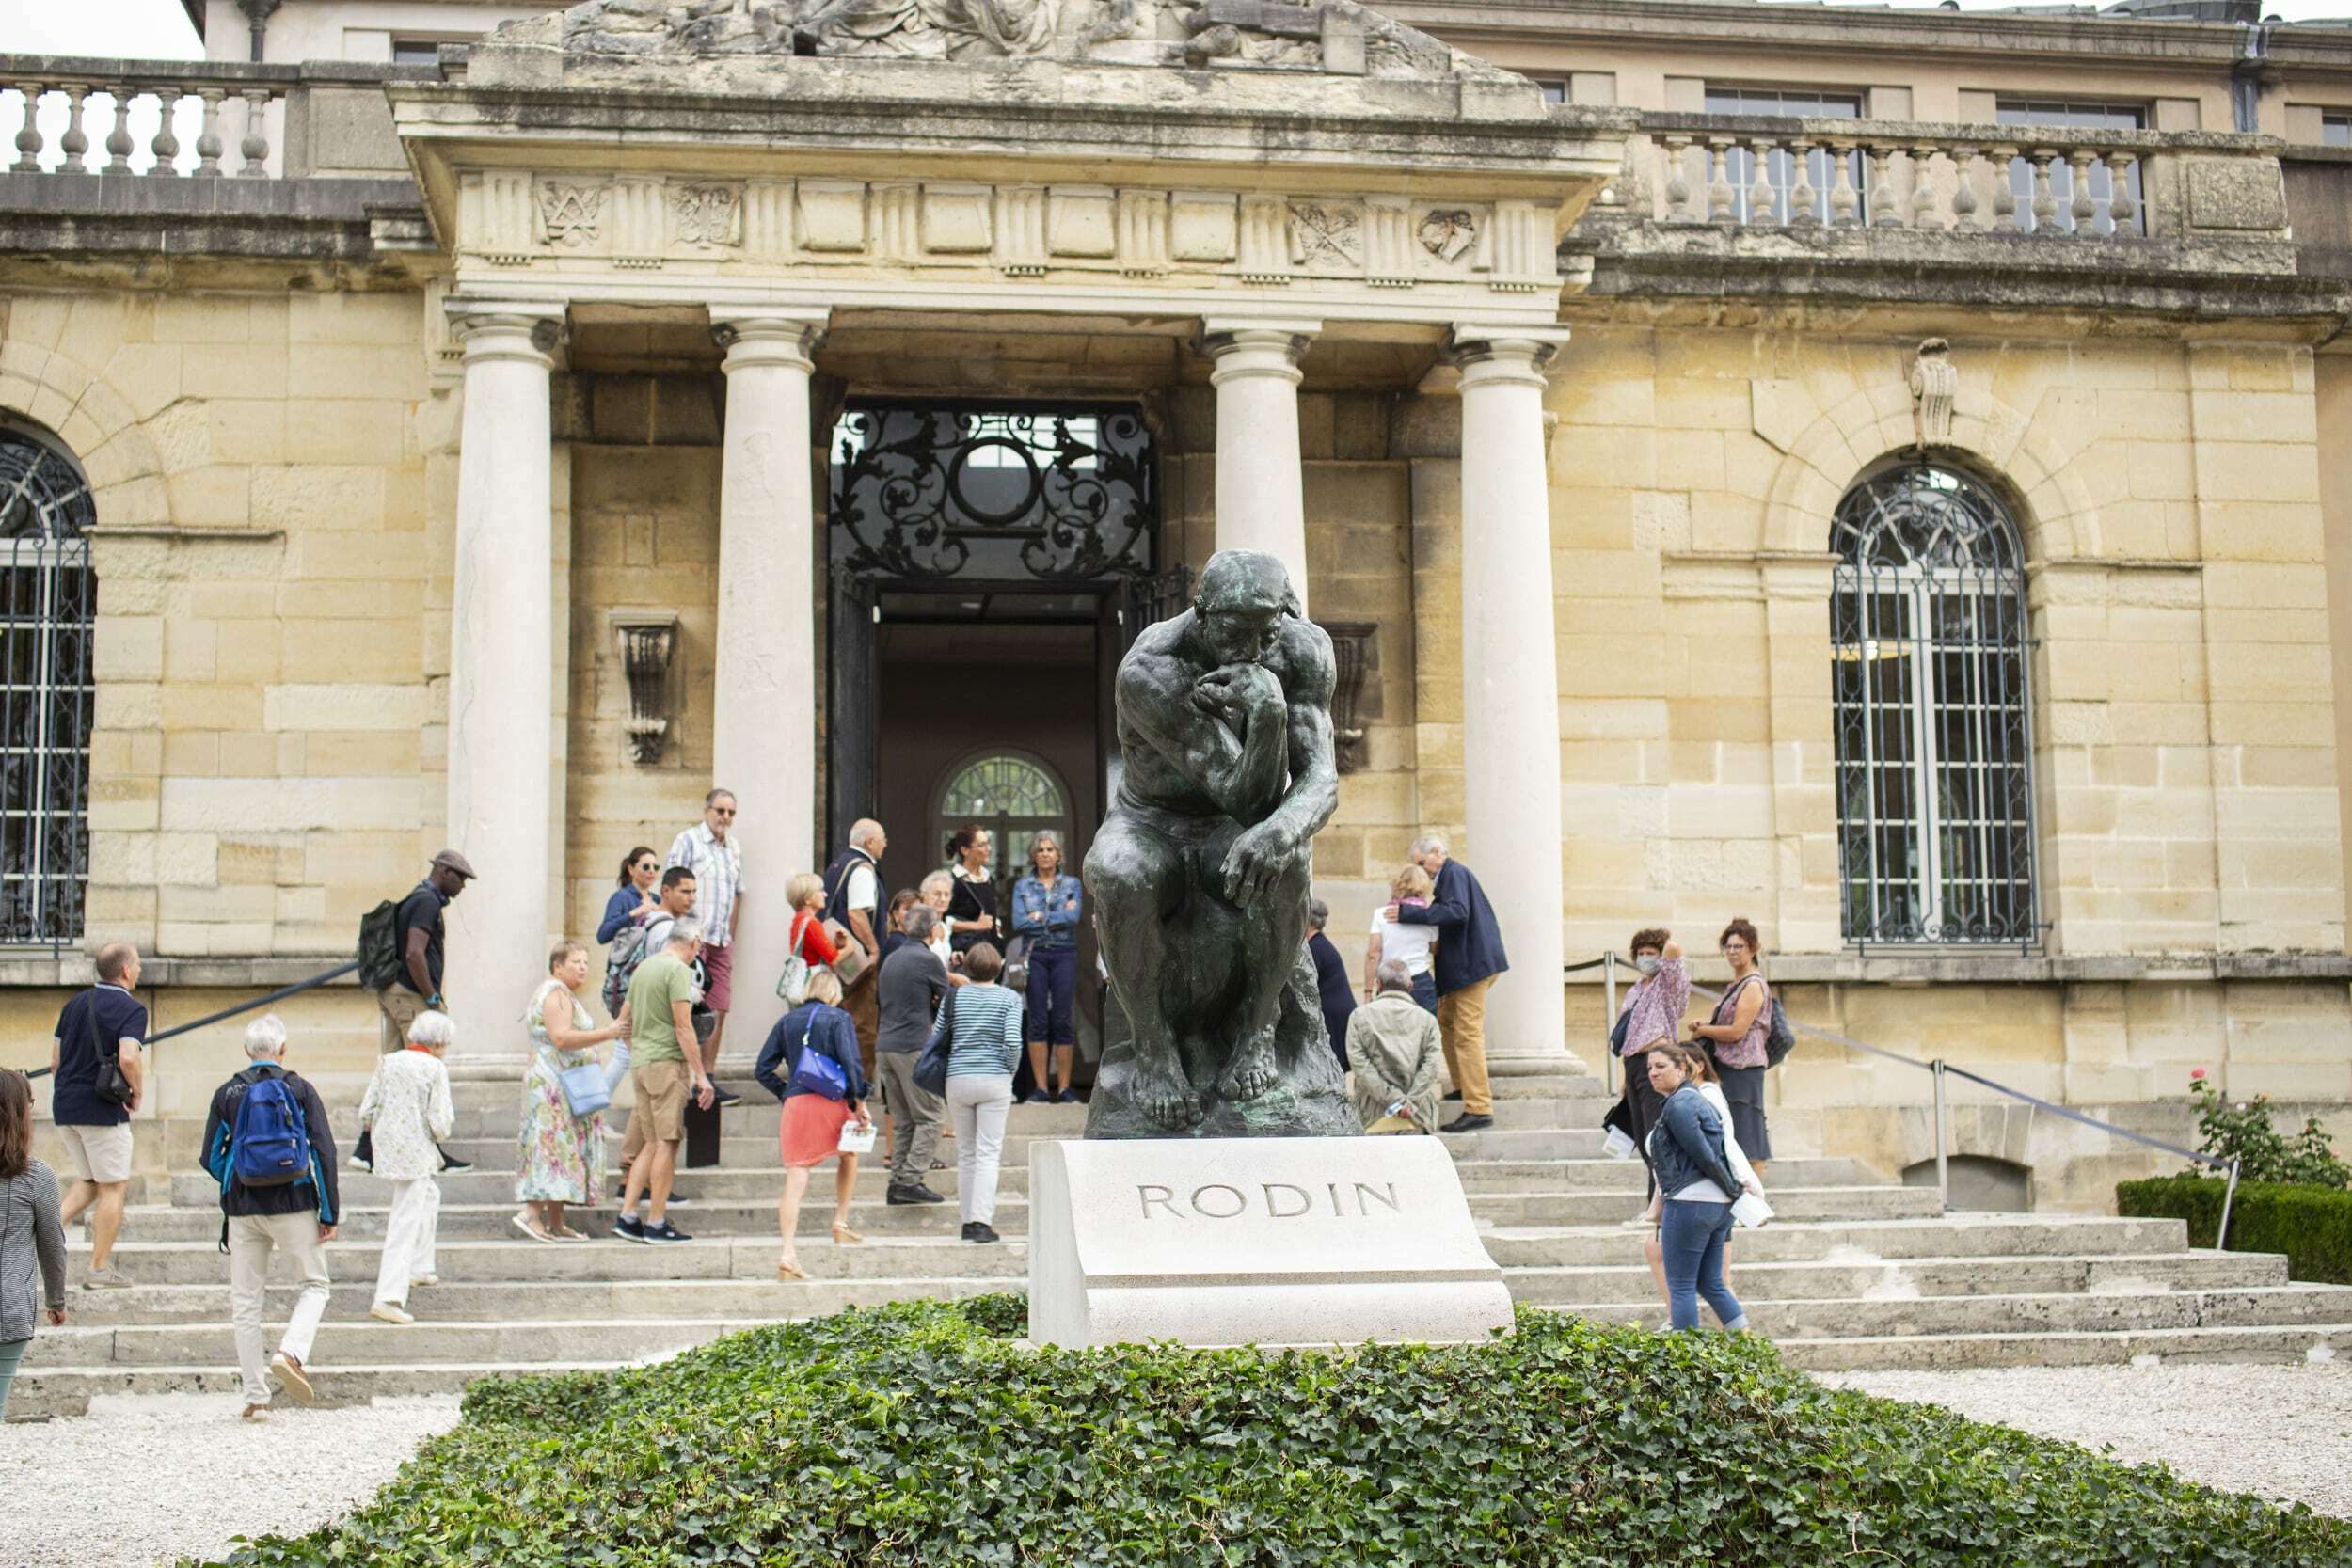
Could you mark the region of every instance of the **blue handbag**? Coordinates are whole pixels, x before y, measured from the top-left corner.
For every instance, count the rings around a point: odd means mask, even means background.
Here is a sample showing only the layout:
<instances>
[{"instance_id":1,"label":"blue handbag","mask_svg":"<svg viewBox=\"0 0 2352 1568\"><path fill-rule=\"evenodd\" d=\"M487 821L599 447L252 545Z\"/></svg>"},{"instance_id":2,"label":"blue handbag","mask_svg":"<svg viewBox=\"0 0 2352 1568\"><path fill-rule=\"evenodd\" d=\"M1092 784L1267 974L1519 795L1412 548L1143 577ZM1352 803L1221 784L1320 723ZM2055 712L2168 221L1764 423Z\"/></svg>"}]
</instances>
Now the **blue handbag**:
<instances>
[{"instance_id":1,"label":"blue handbag","mask_svg":"<svg viewBox=\"0 0 2352 1568\"><path fill-rule=\"evenodd\" d=\"M567 1109L575 1118L583 1118L607 1109L612 1102L611 1090L603 1067L594 1061L558 1072L559 1082Z\"/></svg>"},{"instance_id":2,"label":"blue handbag","mask_svg":"<svg viewBox=\"0 0 2352 1568\"><path fill-rule=\"evenodd\" d=\"M806 1027L788 1084L791 1089L818 1094L829 1100L839 1101L848 1097L848 1079L843 1068L830 1053L810 1050L810 1038L815 1020L813 1014Z\"/></svg>"}]
</instances>

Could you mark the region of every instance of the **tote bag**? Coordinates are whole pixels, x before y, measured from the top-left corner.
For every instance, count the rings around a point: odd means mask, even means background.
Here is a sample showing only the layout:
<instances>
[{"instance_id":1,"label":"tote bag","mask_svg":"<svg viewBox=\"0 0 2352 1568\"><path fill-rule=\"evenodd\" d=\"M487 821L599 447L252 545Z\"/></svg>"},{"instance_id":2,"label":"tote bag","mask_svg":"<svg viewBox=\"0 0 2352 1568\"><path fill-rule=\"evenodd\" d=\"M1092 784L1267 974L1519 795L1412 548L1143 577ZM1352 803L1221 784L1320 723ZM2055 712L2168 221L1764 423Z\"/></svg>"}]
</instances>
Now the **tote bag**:
<instances>
[{"instance_id":1,"label":"tote bag","mask_svg":"<svg viewBox=\"0 0 2352 1568\"><path fill-rule=\"evenodd\" d=\"M805 922L810 918L803 911L796 913L790 928L789 942L790 951L775 988L775 995L796 1008L805 1002L811 971L801 951Z\"/></svg>"}]
</instances>

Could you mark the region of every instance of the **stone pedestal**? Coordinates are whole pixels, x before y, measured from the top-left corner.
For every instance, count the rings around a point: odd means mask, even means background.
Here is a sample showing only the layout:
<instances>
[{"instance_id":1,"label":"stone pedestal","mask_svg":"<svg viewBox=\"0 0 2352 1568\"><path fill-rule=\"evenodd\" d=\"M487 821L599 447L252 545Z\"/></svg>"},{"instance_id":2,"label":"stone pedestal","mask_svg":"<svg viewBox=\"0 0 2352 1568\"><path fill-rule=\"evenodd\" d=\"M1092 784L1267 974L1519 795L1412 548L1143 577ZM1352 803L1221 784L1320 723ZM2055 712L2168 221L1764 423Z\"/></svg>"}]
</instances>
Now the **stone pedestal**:
<instances>
[{"instance_id":1,"label":"stone pedestal","mask_svg":"<svg viewBox=\"0 0 2352 1568\"><path fill-rule=\"evenodd\" d=\"M1079 1347L1166 1339L1192 1345L1344 1345L1366 1341L1455 1342L1483 1340L1511 1323L1511 1304L1501 1272L1481 1244L1452 1157L1434 1136L1056 1142L1031 1146L1029 1334L1033 1342Z\"/></svg>"}]
</instances>

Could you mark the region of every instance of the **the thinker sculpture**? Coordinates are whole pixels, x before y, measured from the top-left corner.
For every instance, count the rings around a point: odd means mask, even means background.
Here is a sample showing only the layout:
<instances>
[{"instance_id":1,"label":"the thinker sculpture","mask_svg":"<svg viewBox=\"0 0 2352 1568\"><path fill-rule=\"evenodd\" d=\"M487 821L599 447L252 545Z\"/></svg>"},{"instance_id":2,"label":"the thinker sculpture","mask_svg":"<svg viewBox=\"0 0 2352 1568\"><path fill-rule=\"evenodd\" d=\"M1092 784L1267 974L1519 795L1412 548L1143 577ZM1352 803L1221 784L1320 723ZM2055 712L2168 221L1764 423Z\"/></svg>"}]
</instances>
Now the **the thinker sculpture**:
<instances>
[{"instance_id":1,"label":"the thinker sculpture","mask_svg":"<svg viewBox=\"0 0 2352 1568\"><path fill-rule=\"evenodd\" d=\"M1083 868L1111 990L1126 1028L1111 1032L1088 1122L1089 1138L1358 1134L1325 1028L1305 941L1313 835L1331 816L1338 795L1329 705L1336 673L1329 637L1305 618L1279 559L1253 551L1223 551L1209 561L1193 608L1145 630L1120 664L1115 706L1123 776Z\"/></svg>"}]
</instances>

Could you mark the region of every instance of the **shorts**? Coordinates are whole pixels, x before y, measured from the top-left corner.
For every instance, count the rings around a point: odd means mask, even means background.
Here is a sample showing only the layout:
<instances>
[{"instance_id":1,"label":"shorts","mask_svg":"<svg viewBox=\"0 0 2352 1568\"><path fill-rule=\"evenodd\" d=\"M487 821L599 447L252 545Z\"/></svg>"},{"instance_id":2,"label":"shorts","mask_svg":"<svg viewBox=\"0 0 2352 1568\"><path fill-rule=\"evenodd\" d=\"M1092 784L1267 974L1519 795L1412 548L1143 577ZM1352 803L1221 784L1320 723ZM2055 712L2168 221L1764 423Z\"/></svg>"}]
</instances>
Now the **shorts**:
<instances>
[{"instance_id":1,"label":"shorts","mask_svg":"<svg viewBox=\"0 0 2352 1568\"><path fill-rule=\"evenodd\" d=\"M130 1180L134 1142L132 1126L126 1122L106 1126L59 1124L56 1128L76 1179L103 1184L125 1183Z\"/></svg>"},{"instance_id":2,"label":"shorts","mask_svg":"<svg viewBox=\"0 0 2352 1568\"><path fill-rule=\"evenodd\" d=\"M703 1003L713 1011L723 1013L730 1011L732 950L731 944L715 946L706 944L701 951L701 959L705 973L706 985Z\"/></svg>"},{"instance_id":3,"label":"shorts","mask_svg":"<svg viewBox=\"0 0 2352 1568\"><path fill-rule=\"evenodd\" d=\"M679 1142L684 1136L683 1119L690 1076L684 1062L663 1060L633 1064L630 1076L635 1101L629 1116L622 1154L624 1162L633 1161L649 1141Z\"/></svg>"}]
</instances>

